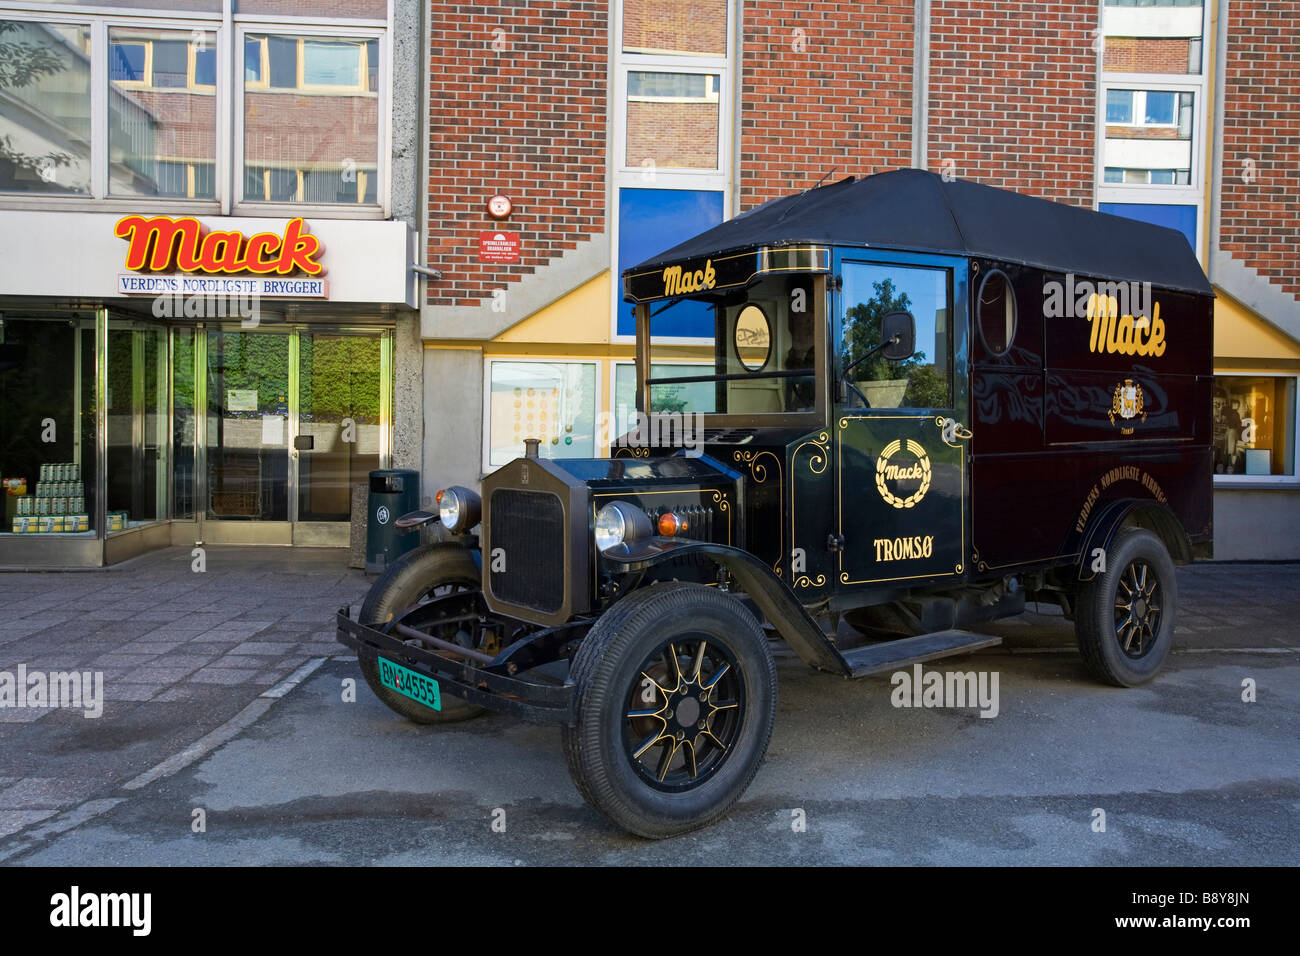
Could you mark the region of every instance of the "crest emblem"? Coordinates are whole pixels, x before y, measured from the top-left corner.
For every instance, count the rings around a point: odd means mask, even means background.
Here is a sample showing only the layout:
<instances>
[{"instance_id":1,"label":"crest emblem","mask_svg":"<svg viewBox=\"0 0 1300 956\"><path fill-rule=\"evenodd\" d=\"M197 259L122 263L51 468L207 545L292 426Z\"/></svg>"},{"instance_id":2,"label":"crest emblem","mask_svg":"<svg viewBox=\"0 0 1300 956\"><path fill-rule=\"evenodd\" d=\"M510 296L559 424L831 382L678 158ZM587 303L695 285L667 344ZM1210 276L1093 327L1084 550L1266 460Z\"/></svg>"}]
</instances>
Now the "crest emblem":
<instances>
[{"instance_id":1,"label":"crest emblem","mask_svg":"<svg viewBox=\"0 0 1300 956\"><path fill-rule=\"evenodd\" d=\"M1142 388L1131 379L1125 379L1123 383L1116 385L1113 392L1112 403L1108 416L1112 424L1116 424L1117 417L1124 421L1145 421L1144 400ZM1121 434L1132 434L1134 428L1121 426Z\"/></svg>"}]
</instances>

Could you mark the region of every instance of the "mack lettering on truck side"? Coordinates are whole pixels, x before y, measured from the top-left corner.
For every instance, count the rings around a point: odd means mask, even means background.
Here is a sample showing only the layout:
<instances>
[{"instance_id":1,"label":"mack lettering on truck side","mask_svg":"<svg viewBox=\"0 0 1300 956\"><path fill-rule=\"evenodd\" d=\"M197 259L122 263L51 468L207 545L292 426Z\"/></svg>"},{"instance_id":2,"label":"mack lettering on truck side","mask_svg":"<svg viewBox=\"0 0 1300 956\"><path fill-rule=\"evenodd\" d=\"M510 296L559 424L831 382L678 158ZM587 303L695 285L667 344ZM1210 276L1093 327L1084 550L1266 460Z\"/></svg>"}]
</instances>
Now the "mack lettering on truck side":
<instances>
[{"instance_id":1,"label":"mack lettering on truck side","mask_svg":"<svg viewBox=\"0 0 1300 956\"><path fill-rule=\"evenodd\" d=\"M1090 325L1089 349L1097 353L1161 357L1166 349L1165 326L1160 314L1159 301L1153 304L1151 317L1140 316L1136 318L1131 314L1119 315L1119 304L1115 297L1092 295L1088 301L1086 317Z\"/></svg>"}]
</instances>

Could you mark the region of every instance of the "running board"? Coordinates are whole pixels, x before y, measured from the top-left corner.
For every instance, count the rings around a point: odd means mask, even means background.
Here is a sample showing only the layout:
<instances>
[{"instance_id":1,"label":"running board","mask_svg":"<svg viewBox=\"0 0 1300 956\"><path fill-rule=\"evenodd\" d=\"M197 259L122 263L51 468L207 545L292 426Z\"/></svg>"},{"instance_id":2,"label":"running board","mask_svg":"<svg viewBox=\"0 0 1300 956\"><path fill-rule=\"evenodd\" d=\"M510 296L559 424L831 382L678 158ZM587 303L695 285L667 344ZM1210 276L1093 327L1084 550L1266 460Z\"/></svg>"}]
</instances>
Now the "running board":
<instances>
[{"instance_id":1,"label":"running board","mask_svg":"<svg viewBox=\"0 0 1300 956\"><path fill-rule=\"evenodd\" d=\"M1000 644L1002 638L953 629L852 649L841 653L850 670L849 676L854 679L935 659L970 652Z\"/></svg>"}]
</instances>

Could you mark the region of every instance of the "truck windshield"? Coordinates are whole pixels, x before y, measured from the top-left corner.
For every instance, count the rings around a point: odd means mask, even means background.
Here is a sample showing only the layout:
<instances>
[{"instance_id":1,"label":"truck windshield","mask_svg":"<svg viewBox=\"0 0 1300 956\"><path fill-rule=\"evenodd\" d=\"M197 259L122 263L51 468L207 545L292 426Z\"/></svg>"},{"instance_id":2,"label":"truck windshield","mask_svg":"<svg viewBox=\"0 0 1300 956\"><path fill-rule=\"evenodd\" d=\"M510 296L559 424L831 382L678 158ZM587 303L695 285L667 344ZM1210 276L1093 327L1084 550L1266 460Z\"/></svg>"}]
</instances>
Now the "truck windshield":
<instances>
[{"instance_id":1,"label":"truck windshield","mask_svg":"<svg viewBox=\"0 0 1300 956\"><path fill-rule=\"evenodd\" d=\"M814 412L824 346L816 332L824 314L813 277L806 275L764 277L745 289L695 296L650 307L651 412L748 414Z\"/></svg>"}]
</instances>

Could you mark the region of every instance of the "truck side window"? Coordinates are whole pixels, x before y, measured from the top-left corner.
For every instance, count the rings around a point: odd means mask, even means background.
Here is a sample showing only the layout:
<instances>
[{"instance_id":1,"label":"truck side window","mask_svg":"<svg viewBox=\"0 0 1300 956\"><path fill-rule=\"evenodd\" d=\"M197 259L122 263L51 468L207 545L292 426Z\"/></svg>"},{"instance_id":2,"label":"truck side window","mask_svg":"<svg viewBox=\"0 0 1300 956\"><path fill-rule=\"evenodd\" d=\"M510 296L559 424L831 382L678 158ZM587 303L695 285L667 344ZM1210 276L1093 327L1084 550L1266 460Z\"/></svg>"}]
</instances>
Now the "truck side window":
<instances>
[{"instance_id":1,"label":"truck side window","mask_svg":"<svg viewBox=\"0 0 1300 956\"><path fill-rule=\"evenodd\" d=\"M892 311L901 310L913 313L916 327L916 352L907 360L891 361L878 354L857 365L849 373L848 405L862 407L864 398L870 408L951 408L952 380L952 312L948 269L883 263L845 262L842 271L843 284L839 366L840 371L880 343L882 317Z\"/></svg>"}]
</instances>

